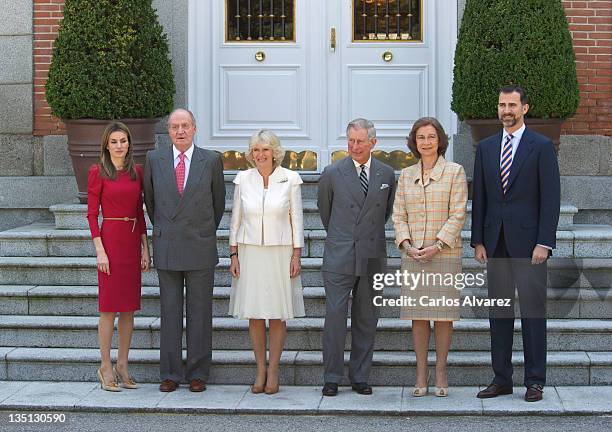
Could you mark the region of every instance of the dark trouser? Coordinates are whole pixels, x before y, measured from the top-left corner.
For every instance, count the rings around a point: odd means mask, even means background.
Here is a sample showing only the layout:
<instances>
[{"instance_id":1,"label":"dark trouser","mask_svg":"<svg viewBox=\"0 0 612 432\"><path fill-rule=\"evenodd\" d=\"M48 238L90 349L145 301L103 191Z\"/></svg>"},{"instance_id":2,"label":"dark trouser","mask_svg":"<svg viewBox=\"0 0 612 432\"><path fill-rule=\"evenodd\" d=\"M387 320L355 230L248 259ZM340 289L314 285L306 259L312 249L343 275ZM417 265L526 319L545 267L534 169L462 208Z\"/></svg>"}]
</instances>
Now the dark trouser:
<instances>
[{"instance_id":1,"label":"dark trouser","mask_svg":"<svg viewBox=\"0 0 612 432\"><path fill-rule=\"evenodd\" d=\"M160 348L160 376L162 380L167 379L180 382L184 379L188 381L195 379L200 379L206 382L208 378L212 354L212 297L214 278L214 268L205 270L183 271L158 270L160 289L161 317ZM183 322L183 287L186 287L186 327L187 359L186 368L183 373L182 348Z\"/></svg>"},{"instance_id":2,"label":"dark trouser","mask_svg":"<svg viewBox=\"0 0 612 432\"><path fill-rule=\"evenodd\" d=\"M324 376L325 382L339 383L344 375L344 349L346 340L348 303L351 292L353 296L351 311L351 329L352 341L349 365L349 378L352 383L367 382L370 374L378 316L378 311L373 302L374 291L371 277L347 275L323 271L323 275L326 297L326 312L323 336L323 359L325 371Z\"/></svg>"},{"instance_id":3,"label":"dark trouser","mask_svg":"<svg viewBox=\"0 0 612 432\"><path fill-rule=\"evenodd\" d=\"M531 265L531 259L511 259L507 250L502 227L497 247L487 265L489 298L511 298L511 308L490 308L491 349L492 365L495 376L493 382L500 385L512 386L513 382L512 350L514 327L514 308L515 286L518 291L520 310L524 357L524 386L535 384L545 385L546 376L546 358L547 354L546 327L546 292L547 262L537 265Z\"/></svg>"}]
</instances>

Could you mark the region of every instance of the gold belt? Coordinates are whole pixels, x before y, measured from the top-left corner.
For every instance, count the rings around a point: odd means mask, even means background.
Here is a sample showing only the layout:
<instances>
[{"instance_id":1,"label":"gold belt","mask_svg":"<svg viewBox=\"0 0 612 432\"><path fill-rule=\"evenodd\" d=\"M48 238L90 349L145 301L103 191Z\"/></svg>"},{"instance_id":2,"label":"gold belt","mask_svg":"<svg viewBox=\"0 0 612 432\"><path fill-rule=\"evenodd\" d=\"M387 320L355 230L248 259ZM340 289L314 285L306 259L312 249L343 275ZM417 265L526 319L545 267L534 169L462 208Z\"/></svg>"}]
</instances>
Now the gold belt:
<instances>
[{"instance_id":1,"label":"gold belt","mask_svg":"<svg viewBox=\"0 0 612 432\"><path fill-rule=\"evenodd\" d=\"M133 221L132 232L134 232L136 223L137 223L137 218L121 217L112 218L110 217L103 217L103 220L125 221Z\"/></svg>"}]
</instances>

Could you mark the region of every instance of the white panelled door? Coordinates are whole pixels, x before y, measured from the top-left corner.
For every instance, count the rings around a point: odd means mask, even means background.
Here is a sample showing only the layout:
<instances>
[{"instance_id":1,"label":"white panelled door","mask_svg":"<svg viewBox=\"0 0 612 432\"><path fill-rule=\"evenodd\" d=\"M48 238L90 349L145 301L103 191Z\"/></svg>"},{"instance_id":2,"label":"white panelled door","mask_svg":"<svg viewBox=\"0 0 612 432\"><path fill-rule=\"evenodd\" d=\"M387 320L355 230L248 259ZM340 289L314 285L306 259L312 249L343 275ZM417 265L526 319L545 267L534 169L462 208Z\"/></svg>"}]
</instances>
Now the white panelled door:
<instances>
[{"instance_id":1,"label":"white panelled door","mask_svg":"<svg viewBox=\"0 0 612 432\"><path fill-rule=\"evenodd\" d=\"M346 149L345 125L353 118L364 117L373 121L377 127L379 142L377 149L385 151L406 150L405 139L413 122L421 116L436 116L451 135L455 130L455 118L450 109L453 51L456 38L456 0L190 0L189 7L188 105L198 120L197 144L223 152L246 150L249 135L258 129L267 128L277 133L286 149L298 152L309 150L316 152L318 162L307 170L319 170L331 162L334 151Z\"/></svg>"}]
</instances>

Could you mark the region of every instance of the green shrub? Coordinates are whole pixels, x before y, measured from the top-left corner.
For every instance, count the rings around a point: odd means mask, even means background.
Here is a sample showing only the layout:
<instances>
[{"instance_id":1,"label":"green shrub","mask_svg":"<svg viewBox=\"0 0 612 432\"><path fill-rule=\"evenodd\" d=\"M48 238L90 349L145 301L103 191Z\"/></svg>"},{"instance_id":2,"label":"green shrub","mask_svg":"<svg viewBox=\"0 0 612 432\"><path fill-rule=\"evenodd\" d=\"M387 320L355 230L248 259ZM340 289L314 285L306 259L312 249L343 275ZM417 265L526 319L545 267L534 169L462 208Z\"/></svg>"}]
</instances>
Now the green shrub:
<instances>
[{"instance_id":1,"label":"green shrub","mask_svg":"<svg viewBox=\"0 0 612 432\"><path fill-rule=\"evenodd\" d=\"M59 35L56 40L46 88L46 98L55 116L65 119L91 118L102 119L163 117L172 110L175 89L172 70L168 54L168 43L150 0L65 0L64 19L60 23Z\"/></svg>"},{"instance_id":2,"label":"green shrub","mask_svg":"<svg viewBox=\"0 0 612 432\"><path fill-rule=\"evenodd\" d=\"M579 93L572 41L561 0L467 0L456 48L452 102L451 107L461 120L472 119L497 118L498 89L507 84L517 84L525 88L530 100L529 116L540 118L568 118L574 114L579 104Z\"/></svg>"}]
</instances>

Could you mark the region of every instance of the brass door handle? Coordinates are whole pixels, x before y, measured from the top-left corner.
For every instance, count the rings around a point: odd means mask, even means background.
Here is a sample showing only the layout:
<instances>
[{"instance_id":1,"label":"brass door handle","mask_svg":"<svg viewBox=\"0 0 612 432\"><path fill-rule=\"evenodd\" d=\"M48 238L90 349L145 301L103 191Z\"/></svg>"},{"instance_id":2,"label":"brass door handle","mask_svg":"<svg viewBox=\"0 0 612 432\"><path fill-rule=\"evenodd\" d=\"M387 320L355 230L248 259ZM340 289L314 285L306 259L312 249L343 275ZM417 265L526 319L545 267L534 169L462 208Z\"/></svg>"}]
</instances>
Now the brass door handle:
<instances>
[{"instance_id":1,"label":"brass door handle","mask_svg":"<svg viewBox=\"0 0 612 432\"><path fill-rule=\"evenodd\" d=\"M265 53L262 51L258 51L255 55L255 57L256 61L261 62L263 62L265 59Z\"/></svg>"},{"instance_id":2,"label":"brass door handle","mask_svg":"<svg viewBox=\"0 0 612 432\"><path fill-rule=\"evenodd\" d=\"M335 52L336 48L336 31L335 27L331 27L330 32L330 50L331 52Z\"/></svg>"},{"instance_id":3,"label":"brass door handle","mask_svg":"<svg viewBox=\"0 0 612 432\"><path fill-rule=\"evenodd\" d=\"M388 51L385 51L382 55L382 59L386 62L391 62L392 58L393 60L393 56L392 52Z\"/></svg>"}]
</instances>

